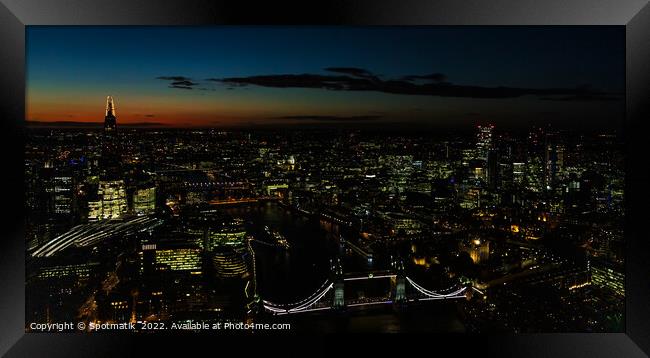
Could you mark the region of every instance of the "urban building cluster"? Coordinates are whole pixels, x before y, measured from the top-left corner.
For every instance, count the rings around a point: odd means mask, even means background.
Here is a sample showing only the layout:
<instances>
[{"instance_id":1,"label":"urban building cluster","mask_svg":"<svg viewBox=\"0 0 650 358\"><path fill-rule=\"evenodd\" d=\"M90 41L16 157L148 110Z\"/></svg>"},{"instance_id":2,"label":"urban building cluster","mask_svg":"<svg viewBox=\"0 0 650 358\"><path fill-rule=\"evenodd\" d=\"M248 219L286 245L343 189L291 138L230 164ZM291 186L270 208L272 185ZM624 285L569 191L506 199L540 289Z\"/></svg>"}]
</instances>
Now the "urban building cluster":
<instances>
[{"instance_id":1,"label":"urban building cluster","mask_svg":"<svg viewBox=\"0 0 650 358\"><path fill-rule=\"evenodd\" d=\"M395 258L402 260L406 274L433 289L456 282L475 288L472 295L449 306L468 332L579 332L623 330L625 172L622 142L615 133L569 131L545 126L510 131L485 123L455 131L417 133L335 128L320 130L291 128L232 130L209 128L136 128L119 125L114 100L108 97L103 128L28 128L25 161L26 198L27 318L28 322L56 322L75 319L103 322L268 319L259 304L268 296L263 280L274 275L268 265L281 265L282 255L301 256L300 247L313 238L291 236L289 232L254 218L249 212L267 204L316 224L342 250L323 250L302 260L326 261L343 255L343 265L356 271L386 269ZM310 313L316 319L328 319L330 313Z\"/></svg>"}]
</instances>

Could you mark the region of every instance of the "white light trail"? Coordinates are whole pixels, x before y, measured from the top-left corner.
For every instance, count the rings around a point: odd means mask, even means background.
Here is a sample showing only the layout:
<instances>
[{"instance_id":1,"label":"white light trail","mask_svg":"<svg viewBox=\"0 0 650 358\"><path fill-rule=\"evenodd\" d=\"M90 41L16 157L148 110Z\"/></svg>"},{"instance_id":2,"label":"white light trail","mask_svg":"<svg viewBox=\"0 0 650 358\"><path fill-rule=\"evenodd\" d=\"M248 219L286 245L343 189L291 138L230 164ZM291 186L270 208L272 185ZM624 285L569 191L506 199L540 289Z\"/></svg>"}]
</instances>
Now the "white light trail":
<instances>
[{"instance_id":1,"label":"white light trail","mask_svg":"<svg viewBox=\"0 0 650 358\"><path fill-rule=\"evenodd\" d=\"M278 304L268 301L264 301L264 303L270 306L279 308L291 306L296 306L301 305L305 302L309 301L310 300L314 297L318 295L321 290L327 290L329 289L328 285L330 280L326 280L322 286L318 289L317 289L315 293L314 293L308 297L300 301L294 303L286 304Z\"/></svg>"},{"instance_id":2,"label":"white light trail","mask_svg":"<svg viewBox=\"0 0 650 358\"><path fill-rule=\"evenodd\" d=\"M145 231L161 224L161 221L155 219L150 217L139 217L122 222L108 221L78 225L63 234L59 235L43 245L32 253L32 256L39 257L49 257L71 246L75 246L82 247L94 245L109 237L122 234L128 234Z\"/></svg>"},{"instance_id":3,"label":"white light trail","mask_svg":"<svg viewBox=\"0 0 650 358\"><path fill-rule=\"evenodd\" d=\"M374 276L356 277L344 278L344 281L363 280L379 278L393 278L397 276L398 275L382 275L378 276Z\"/></svg>"},{"instance_id":4,"label":"white light trail","mask_svg":"<svg viewBox=\"0 0 650 358\"><path fill-rule=\"evenodd\" d=\"M412 280L408 277L406 277L407 281L418 291L426 296L431 297L436 297L441 298L452 297L458 295L466 290L466 288L465 287L458 289L455 291L447 294L443 294L436 292L428 290L419 285Z\"/></svg>"},{"instance_id":5,"label":"white light trail","mask_svg":"<svg viewBox=\"0 0 650 358\"><path fill-rule=\"evenodd\" d=\"M347 307L352 307L369 305L386 304L393 303L392 299L387 301L373 302L362 303L352 304L347 305Z\"/></svg>"}]
</instances>

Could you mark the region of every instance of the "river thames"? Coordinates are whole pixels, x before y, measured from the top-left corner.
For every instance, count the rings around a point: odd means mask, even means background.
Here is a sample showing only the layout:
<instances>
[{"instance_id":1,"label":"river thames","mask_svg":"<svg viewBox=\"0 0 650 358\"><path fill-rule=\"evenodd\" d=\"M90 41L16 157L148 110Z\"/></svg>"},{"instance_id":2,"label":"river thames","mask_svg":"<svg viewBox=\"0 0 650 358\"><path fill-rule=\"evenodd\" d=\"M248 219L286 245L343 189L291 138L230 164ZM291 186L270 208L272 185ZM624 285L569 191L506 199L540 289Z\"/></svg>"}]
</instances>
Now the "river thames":
<instances>
[{"instance_id":1,"label":"river thames","mask_svg":"<svg viewBox=\"0 0 650 358\"><path fill-rule=\"evenodd\" d=\"M247 230L257 238L265 236L264 227L275 230L282 234L290 244L290 248L286 249L253 243L253 247L255 251L258 294L265 300L280 304L296 302L311 295L330 277L330 259L342 254L344 268L344 272L362 272L388 268L381 259L370 262L356 254L343 251L338 240L339 235L345 236L353 233L335 224L328 223L292 210L273 202L266 202L246 205L240 205L223 209L231 216L244 219L247 224ZM278 317L263 317L263 321L290 322L294 328L302 332L464 332L465 328L458 316L456 302L429 302L409 306L405 311L395 311L390 304L361 309L349 308L344 312L308 313ZM385 295L390 288L389 280L377 279L370 284L367 279L358 284L346 284L345 293L346 299L378 296Z\"/></svg>"}]
</instances>

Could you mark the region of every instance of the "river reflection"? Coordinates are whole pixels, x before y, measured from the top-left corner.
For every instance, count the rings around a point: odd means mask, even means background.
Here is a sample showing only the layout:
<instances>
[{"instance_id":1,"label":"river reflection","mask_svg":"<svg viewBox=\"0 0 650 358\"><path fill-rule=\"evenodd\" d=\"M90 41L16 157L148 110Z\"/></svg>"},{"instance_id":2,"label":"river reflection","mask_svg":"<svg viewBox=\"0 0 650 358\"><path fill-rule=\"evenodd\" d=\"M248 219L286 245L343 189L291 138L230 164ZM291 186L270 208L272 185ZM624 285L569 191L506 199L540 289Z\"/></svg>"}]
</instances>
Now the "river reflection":
<instances>
[{"instance_id":1,"label":"river reflection","mask_svg":"<svg viewBox=\"0 0 650 358\"><path fill-rule=\"evenodd\" d=\"M293 302L308 296L321 286L329 276L330 272L329 260L338 253L338 241L332 236L339 231L337 225L324 224L315 219L306 217L281 206L276 203L268 202L258 204L232 207L224 210L232 216L245 219L247 223L247 229L258 238L264 237L264 227L268 226L271 230L276 230L285 236L291 247L287 250L253 243L256 256L258 293L265 299L275 302Z\"/></svg>"},{"instance_id":2,"label":"river reflection","mask_svg":"<svg viewBox=\"0 0 650 358\"><path fill-rule=\"evenodd\" d=\"M272 202L256 204L232 207L224 209L229 215L247 220L247 230L258 238L264 237L264 227L268 226L272 230L276 230L285 236L291 247L287 250L253 243L256 259L258 292L263 299L278 303L291 303L309 296L323 284L330 276L330 259L342 253L338 239L338 235L351 235L338 225L308 217ZM437 304L411 307L405 312L397 313L389 306L383 308L360 311L351 310L345 314L308 314L292 316L273 317L274 321L290 321L297 329L316 332L394 332L415 331L438 332L464 332L464 327L457 316L455 303L435 303ZM346 272L379 269L375 264L353 254L344 256L344 268ZM378 282L357 291L353 285L346 285L346 296L352 298L376 291L376 293L387 292L387 283Z\"/></svg>"}]
</instances>

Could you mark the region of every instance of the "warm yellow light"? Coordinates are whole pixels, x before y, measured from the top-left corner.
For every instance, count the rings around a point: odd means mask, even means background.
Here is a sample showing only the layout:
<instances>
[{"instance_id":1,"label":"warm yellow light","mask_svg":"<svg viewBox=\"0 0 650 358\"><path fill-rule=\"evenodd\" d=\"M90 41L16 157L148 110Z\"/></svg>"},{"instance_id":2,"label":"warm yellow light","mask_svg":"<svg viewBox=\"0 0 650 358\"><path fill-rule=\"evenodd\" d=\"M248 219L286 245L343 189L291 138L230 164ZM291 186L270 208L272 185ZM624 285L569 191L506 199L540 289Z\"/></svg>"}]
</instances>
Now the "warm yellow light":
<instances>
[{"instance_id":1,"label":"warm yellow light","mask_svg":"<svg viewBox=\"0 0 650 358\"><path fill-rule=\"evenodd\" d=\"M520 230L518 225L511 225L511 232L516 233L520 232L518 231Z\"/></svg>"},{"instance_id":2,"label":"warm yellow light","mask_svg":"<svg viewBox=\"0 0 650 358\"><path fill-rule=\"evenodd\" d=\"M585 282L581 284L576 284L571 286L567 289L572 290L578 289L584 287L591 284L589 283L591 282Z\"/></svg>"},{"instance_id":3,"label":"warm yellow light","mask_svg":"<svg viewBox=\"0 0 650 358\"><path fill-rule=\"evenodd\" d=\"M414 264L420 266L424 266L426 265L426 261L425 258L415 258L414 256L413 260Z\"/></svg>"}]
</instances>

